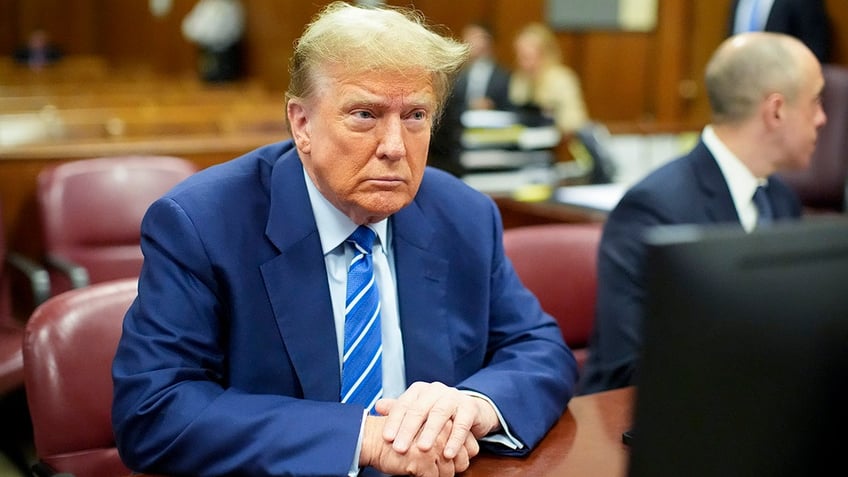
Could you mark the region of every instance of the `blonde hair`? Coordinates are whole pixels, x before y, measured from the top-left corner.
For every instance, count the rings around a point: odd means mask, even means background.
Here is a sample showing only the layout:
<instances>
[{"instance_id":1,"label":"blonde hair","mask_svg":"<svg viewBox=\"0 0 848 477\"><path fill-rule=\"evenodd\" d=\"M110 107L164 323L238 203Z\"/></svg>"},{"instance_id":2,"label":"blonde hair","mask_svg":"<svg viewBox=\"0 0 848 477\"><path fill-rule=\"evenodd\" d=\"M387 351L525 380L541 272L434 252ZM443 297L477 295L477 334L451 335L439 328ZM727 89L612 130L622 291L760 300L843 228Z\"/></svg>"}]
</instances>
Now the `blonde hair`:
<instances>
[{"instance_id":1,"label":"blonde hair","mask_svg":"<svg viewBox=\"0 0 848 477\"><path fill-rule=\"evenodd\" d=\"M551 29L542 23L534 22L526 25L516 34L515 41L517 42L523 39L531 39L537 43L541 50L544 64L548 65L558 63L562 61L562 53L559 44L555 35Z\"/></svg>"},{"instance_id":2,"label":"blonde hair","mask_svg":"<svg viewBox=\"0 0 848 477\"><path fill-rule=\"evenodd\" d=\"M423 15L414 10L390 7L374 8L357 7L343 2L334 2L323 9L306 28L303 34L297 42L290 63L290 84L286 94L287 98L306 98L315 92L315 75L320 67L330 65L341 65L349 74L363 74L375 70L396 72L400 74L419 74L424 71L430 74L436 98L436 118L440 115L454 77L469 55L467 45L436 32L425 24Z\"/></svg>"},{"instance_id":3,"label":"blonde hair","mask_svg":"<svg viewBox=\"0 0 848 477\"><path fill-rule=\"evenodd\" d=\"M757 32L737 35L724 41L707 64L705 75L705 84L713 115L713 122L724 123L744 120L754 113L758 105L768 94L781 93L790 103L797 98L801 86L802 74L800 48L806 48L796 39L785 34Z\"/></svg>"}]
</instances>

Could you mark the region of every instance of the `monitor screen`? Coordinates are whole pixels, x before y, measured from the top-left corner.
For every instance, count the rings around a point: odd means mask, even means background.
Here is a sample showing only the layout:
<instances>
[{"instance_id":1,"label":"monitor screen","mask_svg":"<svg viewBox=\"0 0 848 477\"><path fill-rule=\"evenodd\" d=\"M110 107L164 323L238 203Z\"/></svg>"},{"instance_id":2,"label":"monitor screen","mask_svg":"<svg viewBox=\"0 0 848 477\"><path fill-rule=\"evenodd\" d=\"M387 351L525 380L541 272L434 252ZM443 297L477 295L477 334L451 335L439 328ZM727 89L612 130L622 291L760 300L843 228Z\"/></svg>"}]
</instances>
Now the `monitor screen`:
<instances>
[{"instance_id":1,"label":"monitor screen","mask_svg":"<svg viewBox=\"0 0 848 477\"><path fill-rule=\"evenodd\" d=\"M648 289L643 352L639 366L629 476L788 476L825 474L827 469L842 468L848 422L848 217L779 224L746 235L739 227L666 226L650 230L646 236L648 247Z\"/></svg>"}]
</instances>

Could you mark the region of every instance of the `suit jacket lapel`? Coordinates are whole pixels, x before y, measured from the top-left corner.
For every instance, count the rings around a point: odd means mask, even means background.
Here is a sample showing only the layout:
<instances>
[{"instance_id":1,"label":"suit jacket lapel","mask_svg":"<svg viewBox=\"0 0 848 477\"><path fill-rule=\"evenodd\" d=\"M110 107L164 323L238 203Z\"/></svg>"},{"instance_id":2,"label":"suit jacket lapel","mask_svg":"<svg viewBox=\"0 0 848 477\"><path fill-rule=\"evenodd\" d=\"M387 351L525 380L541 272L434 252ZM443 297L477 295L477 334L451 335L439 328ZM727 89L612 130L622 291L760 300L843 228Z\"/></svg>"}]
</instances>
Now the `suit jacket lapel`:
<instances>
[{"instance_id":1,"label":"suit jacket lapel","mask_svg":"<svg viewBox=\"0 0 848 477\"><path fill-rule=\"evenodd\" d=\"M393 242L401 329L403 336L407 384L417 381L434 381L453 382L454 359L450 340L451 336L446 307L448 261L440 257L436 252L438 244L434 243L434 229L415 201L392 217ZM432 337L445 337L443 342Z\"/></svg>"},{"instance_id":2,"label":"suit jacket lapel","mask_svg":"<svg viewBox=\"0 0 848 477\"><path fill-rule=\"evenodd\" d=\"M320 241L303 177L302 167L296 150L292 149L278 160L272 167L269 192L271 204L266 232L267 238L279 249L279 255L261 266L266 288L288 356L300 381L305 398L328 401L339 400L340 373L337 352L327 353L328 349L337 350L337 344L329 288Z\"/></svg>"},{"instance_id":3,"label":"suit jacket lapel","mask_svg":"<svg viewBox=\"0 0 848 477\"><path fill-rule=\"evenodd\" d=\"M701 140L693 152L693 165L695 177L704 199L705 215L713 222L732 222L741 223L726 182L716 160L709 151L705 144Z\"/></svg>"}]
</instances>

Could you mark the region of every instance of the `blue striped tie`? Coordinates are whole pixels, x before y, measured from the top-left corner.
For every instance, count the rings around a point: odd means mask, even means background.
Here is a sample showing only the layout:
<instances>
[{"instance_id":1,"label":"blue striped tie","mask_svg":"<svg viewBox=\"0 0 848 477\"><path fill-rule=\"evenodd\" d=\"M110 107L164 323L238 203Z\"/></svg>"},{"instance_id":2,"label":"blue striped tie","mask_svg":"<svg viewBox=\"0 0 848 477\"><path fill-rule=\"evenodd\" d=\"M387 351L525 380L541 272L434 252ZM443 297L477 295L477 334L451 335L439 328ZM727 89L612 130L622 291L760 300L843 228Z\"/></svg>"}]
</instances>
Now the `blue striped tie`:
<instances>
[{"instance_id":1,"label":"blue striped tie","mask_svg":"<svg viewBox=\"0 0 848 477\"><path fill-rule=\"evenodd\" d=\"M354 248L355 254L348 271L348 277L345 312L344 349L342 372L341 403L361 404L371 413L375 402L382 397L382 354L380 312L380 299L373 271L371 250L376 237L374 232L366 226L359 226L347 240Z\"/></svg>"}]
</instances>

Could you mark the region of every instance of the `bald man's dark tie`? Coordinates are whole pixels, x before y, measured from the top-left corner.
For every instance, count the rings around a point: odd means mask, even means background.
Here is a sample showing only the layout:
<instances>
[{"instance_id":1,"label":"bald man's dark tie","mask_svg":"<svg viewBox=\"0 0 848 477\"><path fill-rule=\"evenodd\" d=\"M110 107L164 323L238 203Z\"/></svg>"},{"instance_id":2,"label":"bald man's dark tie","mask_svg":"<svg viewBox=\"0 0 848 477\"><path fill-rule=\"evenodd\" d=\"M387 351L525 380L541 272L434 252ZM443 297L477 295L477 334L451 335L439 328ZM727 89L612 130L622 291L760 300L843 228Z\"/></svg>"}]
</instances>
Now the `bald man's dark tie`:
<instances>
[{"instance_id":1,"label":"bald man's dark tie","mask_svg":"<svg viewBox=\"0 0 848 477\"><path fill-rule=\"evenodd\" d=\"M753 197L753 201L757 208L758 212L757 227L759 227L770 224L774 219L774 213L772 207L768 198L767 191L765 186L758 186Z\"/></svg>"}]
</instances>

